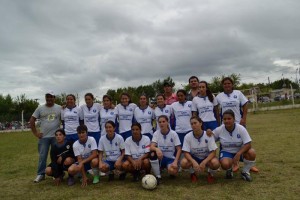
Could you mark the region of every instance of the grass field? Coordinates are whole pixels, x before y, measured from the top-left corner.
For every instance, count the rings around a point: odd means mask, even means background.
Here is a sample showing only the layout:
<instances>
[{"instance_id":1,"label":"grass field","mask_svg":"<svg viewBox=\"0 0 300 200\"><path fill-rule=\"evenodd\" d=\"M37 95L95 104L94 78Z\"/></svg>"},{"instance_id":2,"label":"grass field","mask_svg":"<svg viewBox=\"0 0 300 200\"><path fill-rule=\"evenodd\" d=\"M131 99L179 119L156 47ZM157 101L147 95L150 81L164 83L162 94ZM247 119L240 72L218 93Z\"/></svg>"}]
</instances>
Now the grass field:
<instances>
[{"instance_id":1,"label":"grass field","mask_svg":"<svg viewBox=\"0 0 300 200\"><path fill-rule=\"evenodd\" d=\"M170 180L165 174L163 184L159 186L153 191L142 190L141 183L131 183L131 177L127 177L126 182L115 181L111 182L107 182L107 177L101 178L101 183L96 185L89 185L85 188L81 188L78 181L75 186L68 187L64 181L59 187L54 186L50 177L47 177L45 181L37 184L32 183L36 173L37 160L38 156L37 151L37 141L30 132L16 133L4 133L0 134L0 199L128 199L220 199L300 199L300 141L299 137L300 133L300 109L285 110L262 112L254 114L249 113L248 118L248 129L253 141L252 145L257 150L257 166L261 171L257 174L252 173L254 181L250 183L242 180L237 172L233 180L224 180L224 171L217 172L217 182L209 186L206 182L205 175L201 176L198 184L191 184L188 173L184 172L174 180Z\"/></svg>"}]
</instances>

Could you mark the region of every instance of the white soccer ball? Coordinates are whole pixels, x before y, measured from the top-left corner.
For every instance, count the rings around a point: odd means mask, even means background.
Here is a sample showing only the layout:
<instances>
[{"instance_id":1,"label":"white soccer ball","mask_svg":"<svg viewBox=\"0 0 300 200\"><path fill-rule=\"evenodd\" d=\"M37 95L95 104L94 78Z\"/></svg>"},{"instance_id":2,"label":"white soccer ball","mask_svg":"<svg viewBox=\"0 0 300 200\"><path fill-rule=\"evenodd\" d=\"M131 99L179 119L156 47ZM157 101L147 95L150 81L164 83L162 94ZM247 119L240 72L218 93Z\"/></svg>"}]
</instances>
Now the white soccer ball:
<instances>
[{"instance_id":1,"label":"white soccer ball","mask_svg":"<svg viewBox=\"0 0 300 200\"><path fill-rule=\"evenodd\" d=\"M150 190L151 190L155 189L157 185L157 181L156 177L150 174L145 175L142 179L142 184L143 188Z\"/></svg>"}]
</instances>

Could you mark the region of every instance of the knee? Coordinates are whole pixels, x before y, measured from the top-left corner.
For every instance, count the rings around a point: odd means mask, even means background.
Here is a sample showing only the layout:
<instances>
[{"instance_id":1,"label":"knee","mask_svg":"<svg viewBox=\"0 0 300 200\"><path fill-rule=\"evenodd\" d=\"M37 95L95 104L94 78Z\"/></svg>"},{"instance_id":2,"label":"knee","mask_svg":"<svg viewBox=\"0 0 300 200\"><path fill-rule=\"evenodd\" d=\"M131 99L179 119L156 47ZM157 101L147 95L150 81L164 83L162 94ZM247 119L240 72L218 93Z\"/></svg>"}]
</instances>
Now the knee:
<instances>
[{"instance_id":1,"label":"knee","mask_svg":"<svg viewBox=\"0 0 300 200\"><path fill-rule=\"evenodd\" d=\"M221 165L222 169L226 170L231 168L232 166L232 160L231 163L228 159L225 159L221 160Z\"/></svg>"},{"instance_id":2,"label":"knee","mask_svg":"<svg viewBox=\"0 0 300 200\"><path fill-rule=\"evenodd\" d=\"M217 158L213 158L210 162L209 167L214 170L219 168L220 167L220 163L218 159Z\"/></svg>"},{"instance_id":3,"label":"knee","mask_svg":"<svg viewBox=\"0 0 300 200\"><path fill-rule=\"evenodd\" d=\"M91 162L91 167L94 168L98 167L98 162L99 164L98 158L94 158Z\"/></svg>"},{"instance_id":4,"label":"knee","mask_svg":"<svg viewBox=\"0 0 300 200\"><path fill-rule=\"evenodd\" d=\"M186 169L190 167L189 162L186 158L184 158L182 159L180 164L183 169Z\"/></svg>"},{"instance_id":5,"label":"knee","mask_svg":"<svg viewBox=\"0 0 300 200\"><path fill-rule=\"evenodd\" d=\"M76 172L76 166L75 165L71 165L68 169L68 173L72 175L76 174L77 170Z\"/></svg>"},{"instance_id":6,"label":"knee","mask_svg":"<svg viewBox=\"0 0 300 200\"><path fill-rule=\"evenodd\" d=\"M146 167L150 167L150 163L149 159L144 159L143 162L143 166Z\"/></svg>"},{"instance_id":7,"label":"knee","mask_svg":"<svg viewBox=\"0 0 300 200\"><path fill-rule=\"evenodd\" d=\"M108 172L109 170L109 166L106 164L103 165L99 168L101 172Z\"/></svg>"},{"instance_id":8,"label":"knee","mask_svg":"<svg viewBox=\"0 0 300 200\"><path fill-rule=\"evenodd\" d=\"M131 166L129 162L130 161L126 161L122 164L122 167L125 171L129 171Z\"/></svg>"},{"instance_id":9,"label":"knee","mask_svg":"<svg viewBox=\"0 0 300 200\"><path fill-rule=\"evenodd\" d=\"M116 162L114 166L116 169L121 170L122 170L122 162Z\"/></svg>"},{"instance_id":10,"label":"knee","mask_svg":"<svg viewBox=\"0 0 300 200\"><path fill-rule=\"evenodd\" d=\"M52 176L52 171L51 167L47 167L45 170L46 175L51 176Z\"/></svg>"},{"instance_id":11,"label":"knee","mask_svg":"<svg viewBox=\"0 0 300 200\"><path fill-rule=\"evenodd\" d=\"M243 155L245 159L250 160L255 160L256 156L256 153L254 149L252 148L250 149Z\"/></svg>"},{"instance_id":12,"label":"knee","mask_svg":"<svg viewBox=\"0 0 300 200\"><path fill-rule=\"evenodd\" d=\"M70 157L67 157L64 162L63 164L66 166L68 166L74 163L74 159Z\"/></svg>"},{"instance_id":13,"label":"knee","mask_svg":"<svg viewBox=\"0 0 300 200\"><path fill-rule=\"evenodd\" d=\"M171 176L172 175L176 176L178 172L178 167L168 167L168 172Z\"/></svg>"}]
</instances>

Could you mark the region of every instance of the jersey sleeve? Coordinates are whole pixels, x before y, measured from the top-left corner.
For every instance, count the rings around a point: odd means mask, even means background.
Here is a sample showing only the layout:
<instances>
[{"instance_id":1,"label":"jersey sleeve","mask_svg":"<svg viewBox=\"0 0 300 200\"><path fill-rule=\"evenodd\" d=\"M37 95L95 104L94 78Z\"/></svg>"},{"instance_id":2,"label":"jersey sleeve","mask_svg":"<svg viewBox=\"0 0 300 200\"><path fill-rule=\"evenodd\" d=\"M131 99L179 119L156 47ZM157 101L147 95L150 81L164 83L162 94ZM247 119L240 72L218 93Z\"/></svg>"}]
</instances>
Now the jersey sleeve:
<instances>
[{"instance_id":1,"label":"jersey sleeve","mask_svg":"<svg viewBox=\"0 0 300 200\"><path fill-rule=\"evenodd\" d=\"M208 137L208 148L210 152L216 150L218 148L215 142L215 141L214 137Z\"/></svg>"},{"instance_id":2,"label":"jersey sleeve","mask_svg":"<svg viewBox=\"0 0 300 200\"><path fill-rule=\"evenodd\" d=\"M98 150L100 151L104 151L104 145L103 141L104 137L106 137L105 135L103 138L102 136L100 140L99 141Z\"/></svg>"},{"instance_id":3,"label":"jersey sleeve","mask_svg":"<svg viewBox=\"0 0 300 200\"><path fill-rule=\"evenodd\" d=\"M64 121L64 109L62 109L61 112L61 120Z\"/></svg>"},{"instance_id":4,"label":"jersey sleeve","mask_svg":"<svg viewBox=\"0 0 300 200\"><path fill-rule=\"evenodd\" d=\"M241 106L245 105L248 101L248 100L243 93L239 91L239 99L241 103Z\"/></svg>"},{"instance_id":5,"label":"jersey sleeve","mask_svg":"<svg viewBox=\"0 0 300 200\"><path fill-rule=\"evenodd\" d=\"M174 137L174 142L175 146L180 146L181 144L178 134L175 132Z\"/></svg>"},{"instance_id":6,"label":"jersey sleeve","mask_svg":"<svg viewBox=\"0 0 300 200\"><path fill-rule=\"evenodd\" d=\"M252 141L250 136L248 132L244 127L240 125L239 127L239 131L241 138L243 142L243 144L246 144Z\"/></svg>"},{"instance_id":7,"label":"jersey sleeve","mask_svg":"<svg viewBox=\"0 0 300 200\"><path fill-rule=\"evenodd\" d=\"M220 134L222 129L221 130L221 126L219 127L218 127L212 131L214 136L215 141L218 141L219 139Z\"/></svg>"},{"instance_id":8,"label":"jersey sleeve","mask_svg":"<svg viewBox=\"0 0 300 200\"><path fill-rule=\"evenodd\" d=\"M213 106L217 106L218 104L217 98L213 95L214 99L213 97Z\"/></svg>"},{"instance_id":9,"label":"jersey sleeve","mask_svg":"<svg viewBox=\"0 0 300 200\"><path fill-rule=\"evenodd\" d=\"M151 152L150 151L150 145L151 141L150 141L149 137L146 137L145 144L145 153Z\"/></svg>"},{"instance_id":10,"label":"jersey sleeve","mask_svg":"<svg viewBox=\"0 0 300 200\"><path fill-rule=\"evenodd\" d=\"M197 112L197 109L196 98L193 98L192 103L192 111Z\"/></svg>"},{"instance_id":11,"label":"jersey sleeve","mask_svg":"<svg viewBox=\"0 0 300 200\"><path fill-rule=\"evenodd\" d=\"M158 132L155 132L153 135L153 137L151 142L158 144Z\"/></svg>"},{"instance_id":12,"label":"jersey sleeve","mask_svg":"<svg viewBox=\"0 0 300 200\"><path fill-rule=\"evenodd\" d=\"M123 150L125 149L125 144L124 140L122 136L121 135L119 141L120 139L119 143L120 141L120 149Z\"/></svg>"},{"instance_id":13,"label":"jersey sleeve","mask_svg":"<svg viewBox=\"0 0 300 200\"><path fill-rule=\"evenodd\" d=\"M188 136L187 134L184 138L183 147L182 146L182 151L189 152L190 154L190 144L188 140Z\"/></svg>"},{"instance_id":14,"label":"jersey sleeve","mask_svg":"<svg viewBox=\"0 0 300 200\"><path fill-rule=\"evenodd\" d=\"M92 137L90 137L91 141L91 148L92 152L93 150L97 150L97 145L96 140Z\"/></svg>"},{"instance_id":15,"label":"jersey sleeve","mask_svg":"<svg viewBox=\"0 0 300 200\"><path fill-rule=\"evenodd\" d=\"M131 156L130 146L129 139L130 138L126 139L125 144L125 155L130 156Z\"/></svg>"},{"instance_id":16,"label":"jersey sleeve","mask_svg":"<svg viewBox=\"0 0 300 200\"><path fill-rule=\"evenodd\" d=\"M81 155L78 147L75 142L73 145L73 151L76 158L77 156Z\"/></svg>"},{"instance_id":17,"label":"jersey sleeve","mask_svg":"<svg viewBox=\"0 0 300 200\"><path fill-rule=\"evenodd\" d=\"M37 119L40 118L40 105L34 112L32 115L33 117Z\"/></svg>"}]
</instances>

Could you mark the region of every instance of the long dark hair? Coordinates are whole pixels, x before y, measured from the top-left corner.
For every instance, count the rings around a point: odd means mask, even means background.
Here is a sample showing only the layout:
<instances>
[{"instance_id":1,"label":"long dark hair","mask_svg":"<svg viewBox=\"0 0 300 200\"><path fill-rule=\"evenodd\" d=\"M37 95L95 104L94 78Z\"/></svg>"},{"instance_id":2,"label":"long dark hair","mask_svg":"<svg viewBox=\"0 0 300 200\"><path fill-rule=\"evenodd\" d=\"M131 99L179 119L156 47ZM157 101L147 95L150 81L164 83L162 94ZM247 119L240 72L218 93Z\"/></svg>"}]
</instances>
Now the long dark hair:
<instances>
[{"instance_id":1,"label":"long dark hair","mask_svg":"<svg viewBox=\"0 0 300 200\"><path fill-rule=\"evenodd\" d=\"M213 103L214 97L208 86L208 83L205 81L201 81L198 83L204 83L206 86L206 94L208 97L209 101Z\"/></svg>"}]
</instances>

